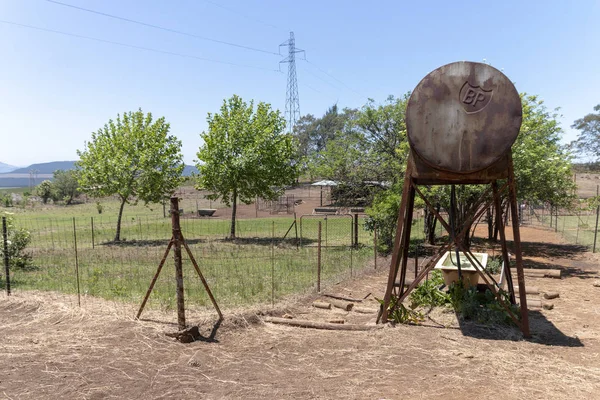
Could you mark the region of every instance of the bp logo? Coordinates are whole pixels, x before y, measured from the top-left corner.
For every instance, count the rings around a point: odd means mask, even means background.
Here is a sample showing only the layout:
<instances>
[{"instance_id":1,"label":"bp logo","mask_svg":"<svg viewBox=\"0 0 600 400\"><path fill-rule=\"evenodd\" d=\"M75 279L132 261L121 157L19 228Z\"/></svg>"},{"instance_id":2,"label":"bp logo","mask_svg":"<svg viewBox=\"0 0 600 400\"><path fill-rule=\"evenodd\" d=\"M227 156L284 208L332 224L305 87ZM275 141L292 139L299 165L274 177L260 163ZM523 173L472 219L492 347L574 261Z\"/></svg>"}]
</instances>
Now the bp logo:
<instances>
[{"instance_id":1,"label":"bp logo","mask_svg":"<svg viewBox=\"0 0 600 400\"><path fill-rule=\"evenodd\" d=\"M493 89L486 90L479 86L472 86L469 82L465 82L460 92L460 101L464 109L468 113L475 113L480 111L486 107L489 103L492 97L493 93Z\"/></svg>"}]
</instances>

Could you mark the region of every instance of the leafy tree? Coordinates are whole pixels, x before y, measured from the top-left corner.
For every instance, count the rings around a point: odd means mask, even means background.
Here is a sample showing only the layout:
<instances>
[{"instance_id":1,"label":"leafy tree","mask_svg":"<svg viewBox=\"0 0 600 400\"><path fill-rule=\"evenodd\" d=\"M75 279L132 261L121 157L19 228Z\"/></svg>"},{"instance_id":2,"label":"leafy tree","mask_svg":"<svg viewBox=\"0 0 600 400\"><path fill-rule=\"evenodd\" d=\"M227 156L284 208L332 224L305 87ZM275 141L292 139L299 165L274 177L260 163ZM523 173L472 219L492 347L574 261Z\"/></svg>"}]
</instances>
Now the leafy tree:
<instances>
[{"instance_id":1,"label":"leafy tree","mask_svg":"<svg viewBox=\"0 0 600 400\"><path fill-rule=\"evenodd\" d=\"M121 200L114 241L120 241L121 221L125 203L136 204L141 200L146 204L159 202L177 188L182 181L182 174L184 166L181 150L181 142L174 136L169 134L170 126L163 117L154 121L151 113L144 114L141 109L135 112L129 112L117 116L116 121L111 120L102 128L92 134L91 142L86 142L83 151L77 150L80 159L77 163L78 171L78 181L83 191L94 197L101 197L115 195Z\"/></svg>"},{"instance_id":2,"label":"leafy tree","mask_svg":"<svg viewBox=\"0 0 600 400\"><path fill-rule=\"evenodd\" d=\"M54 190L53 183L49 180L43 180L36 188L36 192L37 196L41 197L43 204L47 204L48 200L52 198L54 195Z\"/></svg>"},{"instance_id":3,"label":"leafy tree","mask_svg":"<svg viewBox=\"0 0 600 400\"><path fill-rule=\"evenodd\" d=\"M31 240L31 236L28 230L21 228L20 229L16 228L11 213L6 212L2 214L6 217L7 223L7 244L8 242L7 252L9 260L9 265L11 268L22 269L27 269L32 267L32 259L31 255L25 252L26 247L28 246ZM4 246L0 245L0 259L4 259Z\"/></svg>"},{"instance_id":4,"label":"leafy tree","mask_svg":"<svg viewBox=\"0 0 600 400\"><path fill-rule=\"evenodd\" d=\"M197 187L213 192L207 197L214 200L220 197L225 204L232 207L232 215L230 235L232 239L236 237L235 222L238 200L249 205L257 196L274 200L282 191L282 187L293 183L298 174L298 166L294 161L296 150L292 136L284 133L285 121L279 111L273 111L267 103L259 102L255 110L253 101L248 104L235 94L231 99L224 100L219 114L207 114L208 130L200 135L204 143L197 154L198 160L197 167L199 171Z\"/></svg>"},{"instance_id":5,"label":"leafy tree","mask_svg":"<svg viewBox=\"0 0 600 400\"><path fill-rule=\"evenodd\" d=\"M56 170L53 175L54 175L54 179L53 184L56 198L64 201L66 205L70 205L74 199L79 195L79 185L76 174L74 170Z\"/></svg>"},{"instance_id":6,"label":"leafy tree","mask_svg":"<svg viewBox=\"0 0 600 400\"><path fill-rule=\"evenodd\" d=\"M600 162L600 103L593 108L596 113L591 113L575 121L572 127L582 132L577 139L572 144L575 151L582 156L590 156L591 159L596 162Z\"/></svg>"}]
</instances>

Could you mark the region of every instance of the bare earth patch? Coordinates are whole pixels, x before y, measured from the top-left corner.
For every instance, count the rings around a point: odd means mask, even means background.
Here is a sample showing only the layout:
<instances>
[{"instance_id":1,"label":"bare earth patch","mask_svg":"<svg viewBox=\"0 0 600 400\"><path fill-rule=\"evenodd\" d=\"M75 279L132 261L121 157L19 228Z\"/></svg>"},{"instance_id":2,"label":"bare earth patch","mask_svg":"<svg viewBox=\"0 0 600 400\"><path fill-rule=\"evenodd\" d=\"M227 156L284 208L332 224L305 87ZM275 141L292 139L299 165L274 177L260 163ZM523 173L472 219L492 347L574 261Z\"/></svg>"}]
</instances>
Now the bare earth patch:
<instances>
[{"instance_id":1,"label":"bare earth patch","mask_svg":"<svg viewBox=\"0 0 600 400\"><path fill-rule=\"evenodd\" d=\"M9 399L210 398L273 398L292 399L415 398L582 399L597 398L600 390L600 288L592 285L598 278L598 257L578 247L565 244L551 231L522 228L526 268L562 268L565 279L527 278L527 283L544 291L558 291L561 297L553 300L554 309L531 312L532 339L527 341L513 328L494 328L457 321L453 314L435 311L423 326L400 326L365 332L328 331L290 327L260 322L256 310L229 311L213 342L205 341L182 345L164 334L175 330L175 313L146 312L142 321L133 321L136 305L126 305L88 298L80 310L72 297L48 293L20 292L0 300L0 396ZM325 321L342 318L348 323L373 324L375 316L337 309L322 310L311 307L312 300L323 297L315 296L261 310L272 315L288 314L295 318ZM377 303L372 296L382 297L387 277L387 264L382 261L378 270L334 286L326 292L357 298L368 297L359 305L376 309ZM209 311L191 311L187 321L199 324L202 334L208 337L216 317Z\"/></svg>"}]
</instances>

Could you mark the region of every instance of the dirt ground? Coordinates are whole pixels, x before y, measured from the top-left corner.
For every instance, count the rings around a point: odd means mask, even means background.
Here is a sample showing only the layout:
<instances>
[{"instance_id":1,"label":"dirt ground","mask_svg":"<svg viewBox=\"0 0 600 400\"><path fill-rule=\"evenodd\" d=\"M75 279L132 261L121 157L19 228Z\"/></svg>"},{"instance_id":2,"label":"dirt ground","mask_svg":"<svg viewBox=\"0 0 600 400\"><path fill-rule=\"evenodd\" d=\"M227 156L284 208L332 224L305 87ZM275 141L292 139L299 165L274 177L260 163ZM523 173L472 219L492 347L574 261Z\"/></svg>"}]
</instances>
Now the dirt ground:
<instances>
[{"instance_id":1,"label":"dirt ground","mask_svg":"<svg viewBox=\"0 0 600 400\"><path fill-rule=\"evenodd\" d=\"M13 399L149 399L218 398L269 399L375 399L418 398L577 399L600 398L600 288L592 285L598 280L600 258L577 246L565 244L551 231L522 227L526 268L560 268L564 279L527 278L527 283L544 291L559 291L560 297L551 301L555 309L530 311L532 339L524 340L516 329L484 326L457 321L454 314L433 312L423 326L396 326L362 332L331 331L299 328L261 322L260 314L280 315L287 313L295 318L326 321L340 317L348 323L374 324L375 315L338 310L320 310L310 307L314 296L256 310L228 310L224 321L213 338L209 337L216 317L209 311L188 312L188 323L198 323L207 340L182 345L164 334L175 330L176 313L145 312L141 321L134 321L135 306L108 302L98 299L86 299L85 308L79 309L73 298L59 294L20 292L0 299L0 398ZM382 297L387 277L387 265L382 258L379 269L329 288L328 292L358 298L368 297L360 305L377 308L373 296Z\"/></svg>"}]
</instances>

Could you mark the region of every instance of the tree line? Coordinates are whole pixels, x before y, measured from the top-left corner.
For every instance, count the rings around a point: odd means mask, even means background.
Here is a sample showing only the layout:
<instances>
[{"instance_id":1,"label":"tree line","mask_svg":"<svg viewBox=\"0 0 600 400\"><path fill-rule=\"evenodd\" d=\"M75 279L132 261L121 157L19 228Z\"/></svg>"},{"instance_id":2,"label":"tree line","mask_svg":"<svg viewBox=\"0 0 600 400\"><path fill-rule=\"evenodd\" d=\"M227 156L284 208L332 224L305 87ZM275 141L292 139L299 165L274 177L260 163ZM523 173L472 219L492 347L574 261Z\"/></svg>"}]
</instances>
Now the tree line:
<instances>
[{"instance_id":1,"label":"tree line","mask_svg":"<svg viewBox=\"0 0 600 400\"><path fill-rule=\"evenodd\" d=\"M410 92L398 97L390 96L380 105L371 99L361 108L340 108L334 103L320 118L310 114L301 117L291 133L287 133L283 116L266 103L247 102L235 95L224 101L218 113L208 113L208 129L200 135L204 142L197 152L199 175L195 178L196 188L210 191L209 198L221 200L233 208L230 237L235 238L236 207L240 202L249 204L258 196L269 199L275 198L300 177L310 180L330 179L340 183L334 190L336 202L341 205L363 202L369 206L367 228L378 228L384 251L389 251L392 242L409 147L406 133L405 114ZM120 225L124 207L128 204L163 202L183 181L182 173L184 166L180 140L170 133L170 126L163 116L157 119L140 109L118 115L93 134L82 150L78 150L79 159L76 171L57 171L52 188L44 181L38 189L42 199L60 199L69 204L80 190L93 197L117 196L121 201L114 241L120 241ZM599 160L597 148L600 144L600 113L589 115L575 122L574 127L583 132L577 141L568 146L559 144L563 133L556 111L548 110L537 96L522 94L523 120L521 131L512 149L519 200L532 203L547 202L554 206L568 206L574 197L571 163L573 154L592 154ZM469 184L458 191L458 223L481 192L480 187ZM445 187L431 187L425 189L439 209L448 209L450 196ZM426 212L426 228L428 240L435 240L435 218Z\"/></svg>"}]
</instances>

